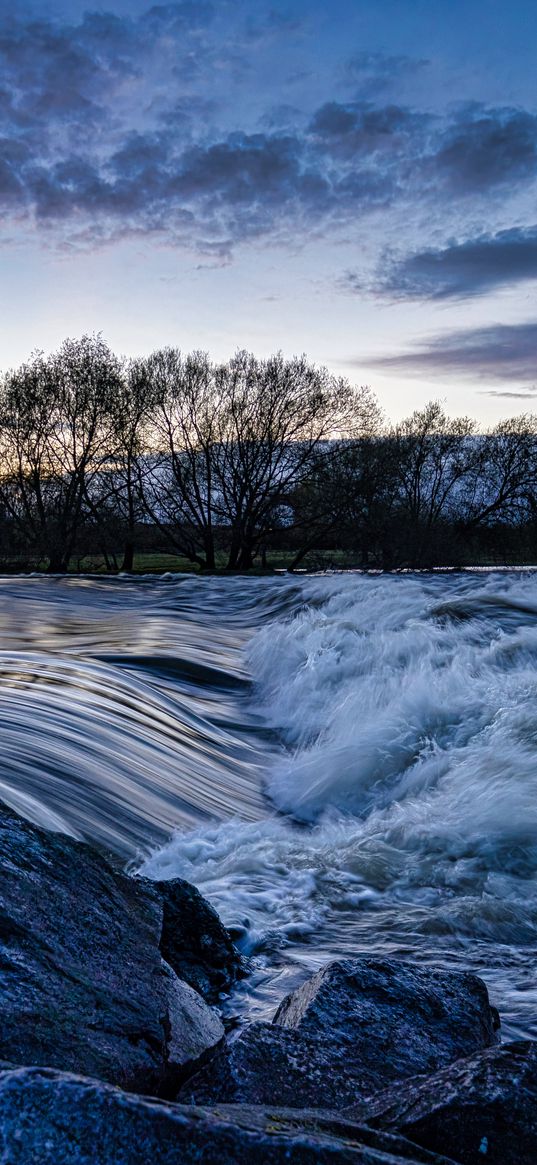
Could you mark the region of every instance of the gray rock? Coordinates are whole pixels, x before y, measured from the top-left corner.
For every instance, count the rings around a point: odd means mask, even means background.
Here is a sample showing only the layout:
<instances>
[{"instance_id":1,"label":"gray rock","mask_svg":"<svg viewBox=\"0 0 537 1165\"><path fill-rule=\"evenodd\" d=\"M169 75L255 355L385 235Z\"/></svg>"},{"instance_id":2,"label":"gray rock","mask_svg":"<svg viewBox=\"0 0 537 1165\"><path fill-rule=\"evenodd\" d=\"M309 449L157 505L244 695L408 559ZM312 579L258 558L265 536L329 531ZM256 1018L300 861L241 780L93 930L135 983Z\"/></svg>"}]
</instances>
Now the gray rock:
<instances>
[{"instance_id":1,"label":"gray rock","mask_svg":"<svg viewBox=\"0 0 537 1165\"><path fill-rule=\"evenodd\" d=\"M417 1148L403 1138L360 1127L331 1113L229 1107L215 1109L189 1108L133 1096L101 1083L45 1069L21 1069L0 1075L0 1160L11 1165L147 1165L153 1161L161 1165L292 1165L438 1165L451 1165L446 1159Z\"/></svg>"},{"instance_id":2,"label":"gray rock","mask_svg":"<svg viewBox=\"0 0 537 1165\"><path fill-rule=\"evenodd\" d=\"M371 1090L394 1080L422 1073L431 1073L456 1060L498 1043L498 1013L490 1006L486 987L482 980L471 974L424 968L402 961L361 958L330 963L282 1001L273 1020L274 1024L311 1036L323 1036L341 1047L347 1047L355 1060L361 1059L370 1077Z\"/></svg>"},{"instance_id":3,"label":"gray rock","mask_svg":"<svg viewBox=\"0 0 537 1165\"><path fill-rule=\"evenodd\" d=\"M163 909L159 894L149 886L115 871L97 851L60 834L44 832L3 807L0 812L0 1057L23 1065L47 1065L98 1077L133 1090L153 1092L183 1078L187 1071L221 1040L224 1031L218 1017L190 987L180 981L159 952Z\"/></svg>"},{"instance_id":4,"label":"gray rock","mask_svg":"<svg viewBox=\"0 0 537 1165\"><path fill-rule=\"evenodd\" d=\"M396 1129L421 1146L447 1153L463 1165L534 1165L537 1160L537 1043L528 1041L504 1045L459 1061L431 1077L406 1081L351 1109L347 1115L357 1120L368 1120L377 1127L390 1130Z\"/></svg>"},{"instance_id":5,"label":"gray rock","mask_svg":"<svg viewBox=\"0 0 537 1165\"><path fill-rule=\"evenodd\" d=\"M195 887L182 879L154 883L163 900L163 925L160 946L163 956L181 979L188 983L209 1003L216 1003L221 994L230 990L234 983L246 973L245 964L216 912Z\"/></svg>"},{"instance_id":6,"label":"gray rock","mask_svg":"<svg viewBox=\"0 0 537 1165\"><path fill-rule=\"evenodd\" d=\"M436 1070L452 1060L485 1047L496 1040L495 1017L483 982L471 975L421 969L401 961L354 960L330 964L282 1002L272 1024L253 1023L185 1084L179 1096L187 1103L242 1103L326 1107L339 1111L395 1080Z\"/></svg>"},{"instance_id":7,"label":"gray rock","mask_svg":"<svg viewBox=\"0 0 537 1165\"><path fill-rule=\"evenodd\" d=\"M221 1103L274 1104L292 1107L319 1107L341 1110L354 1103L358 1097L368 1095L377 1076L372 1077L361 1055L355 1056L347 1045L341 1046L322 1036L311 1036L259 1022L250 1025L228 1045L219 1049L217 1055L183 1085L178 1097L183 1103L206 1104Z\"/></svg>"}]
</instances>

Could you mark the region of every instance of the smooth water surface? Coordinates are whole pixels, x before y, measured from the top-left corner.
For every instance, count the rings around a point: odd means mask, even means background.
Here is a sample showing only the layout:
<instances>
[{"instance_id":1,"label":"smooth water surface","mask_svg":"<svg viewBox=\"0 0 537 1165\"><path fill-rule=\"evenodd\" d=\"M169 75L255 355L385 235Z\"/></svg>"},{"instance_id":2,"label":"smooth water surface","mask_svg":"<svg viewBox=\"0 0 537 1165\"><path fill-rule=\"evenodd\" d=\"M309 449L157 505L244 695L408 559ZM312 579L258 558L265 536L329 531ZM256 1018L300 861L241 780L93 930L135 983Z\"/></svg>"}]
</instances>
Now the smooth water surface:
<instances>
[{"instance_id":1,"label":"smooth water surface","mask_svg":"<svg viewBox=\"0 0 537 1165\"><path fill-rule=\"evenodd\" d=\"M186 876L211 899L254 962L254 972L227 1006L266 1017L287 989L329 958L354 952L389 954L478 971L486 980L510 1037L537 1033L537 573L515 572L385 576L337 575L258 579L202 579L178 575L155 579L0 579L0 797L36 822L101 842L153 877Z\"/></svg>"}]
</instances>

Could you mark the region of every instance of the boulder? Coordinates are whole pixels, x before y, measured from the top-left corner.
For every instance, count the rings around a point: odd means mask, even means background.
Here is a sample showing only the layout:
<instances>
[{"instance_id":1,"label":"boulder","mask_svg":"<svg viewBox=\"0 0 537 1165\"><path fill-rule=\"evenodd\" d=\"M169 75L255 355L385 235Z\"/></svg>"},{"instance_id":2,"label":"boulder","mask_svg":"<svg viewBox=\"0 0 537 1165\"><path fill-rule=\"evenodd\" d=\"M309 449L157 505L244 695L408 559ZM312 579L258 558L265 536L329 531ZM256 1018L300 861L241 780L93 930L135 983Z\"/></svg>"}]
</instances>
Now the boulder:
<instances>
[{"instance_id":1,"label":"boulder","mask_svg":"<svg viewBox=\"0 0 537 1165\"><path fill-rule=\"evenodd\" d=\"M181 1100L191 1103L236 1103L323 1106L339 1111L359 1099L386 1087L393 1080L434 1071L451 1061L496 1042L496 1014L489 1004L485 984L472 975L422 969L403 962L366 959L331 963L282 1002L272 1024L257 1022L244 1029L237 1038L219 1049L219 1055L188 1080L180 1092Z\"/></svg>"},{"instance_id":2,"label":"boulder","mask_svg":"<svg viewBox=\"0 0 537 1165\"><path fill-rule=\"evenodd\" d=\"M195 887L182 879L178 878L172 880L153 883L163 901L163 922L160 948L163 956L180 978L192 986L208 1003L216 1003L222 993L228 992L236 981L246 974L245 964L216 912Z\"/></svg>"},{"instance_id":3,"label":"boulder","mask_svg":"<svg viewBox=\"0 0 537 1165\"><path fill-rule=\"evenodd\" d=\"M45 1065L85 1074L138 1091L157 1092L180 1081L224 1036L219 1018L190 986L181 982L159 952L163 910L160 894L149 885L115 871L97 850L57 833L45 832L2 807L0 817L0 1058L24 1065Z\"/></svg>"},{"instance_id":4,"label":"boulder","mask_svg":"<svg viewBox=\"0 0 537 1165\"><path fill-rule=\"evenodd\" d=\"M311 1036L322 1036L341 1048L346 1048L357 1063L361 1060L369 1076L371 1090L385 1086L389 1081L423 1073L431 1073L460 1058L498 1043L499 1016L489 1003L487 988L483 981L472 974L420 967L403 961L369 958L331 962L283 1000L274 1017L273 1024Z\"/></svg>"},{"instance_id":5,"label":"boulder","mask_svg":"<svg viewBox=\"0 0 537 1165\"><path fill-rule=\"evenodd\" d=\"M223 1103L273 1104L291 1107L323 1107L338 1111L354 1103L357 1097L368 1095L372 1087L372 1076L361 1056L354 1056L347 1045L340 1045L323 1036L311 1036L258 1021L248 1026L228 1045L220 1047L216 1055L183 1085L178 1096L182 1103L205 1104Z\"/></svg>"},{"instance_id":6,"label":"boulder","mask_svg":"<svg viewBox=\"0 0 537 1165\"><path fill-rule=\"evenodd\" d=\"M403 1138L365 1128L327 1113L223 1106L217 1109L190 1108L134 1096L99 1082L46 1069L26 1068L0 1074L0 1159L11 1165L147 1165L152 1162L164 1165L258 1165L444 1165L451 1165L446 1159L413 1146Z\"/></svg>"},{"instance_id":7,"label":"boulder","mask_svg":"<svg viewBox=\"0 0 537 1165\"><path fill-rule=\"evenodd\" d=\"M537 1042L528 1041L504 1045L459 1061L428 1078L406 1081L351 1109L347 1115L357 1120L365 1120L382 1129L398 1130L414 1142L435 1151L442 1151L465 1165L534 1165L537 1158Z\"/></svg>"}]
</instances>

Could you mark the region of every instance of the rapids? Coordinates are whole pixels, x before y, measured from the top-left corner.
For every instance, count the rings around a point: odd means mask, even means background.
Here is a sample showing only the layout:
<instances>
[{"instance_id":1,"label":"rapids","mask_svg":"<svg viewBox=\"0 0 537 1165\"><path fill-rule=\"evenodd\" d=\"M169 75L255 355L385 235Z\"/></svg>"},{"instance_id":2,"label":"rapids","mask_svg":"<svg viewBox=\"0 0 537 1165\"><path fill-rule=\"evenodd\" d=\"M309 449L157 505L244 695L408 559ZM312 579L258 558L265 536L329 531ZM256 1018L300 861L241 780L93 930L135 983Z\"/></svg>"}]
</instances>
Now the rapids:
<instances>
[{"instance_id":1,"label":"rapids","mask_svg":"<svg viewBox=\"0 0 537 1165\"><path fill-rule=\"evenodd\" d=\"M352 953L387 954L476 971L486 979L508 1037L537 1036L537 577L533 571L477 572L454 574L302 576L243 580L172 575L157 579L31 577L0 580L0 798L37 823L103 844L151 878L187 877L212 901L253 963L253 974L226 1005L229 1013L268 1017L285 991L329 958Z\"/></svg>"}]
</instances>

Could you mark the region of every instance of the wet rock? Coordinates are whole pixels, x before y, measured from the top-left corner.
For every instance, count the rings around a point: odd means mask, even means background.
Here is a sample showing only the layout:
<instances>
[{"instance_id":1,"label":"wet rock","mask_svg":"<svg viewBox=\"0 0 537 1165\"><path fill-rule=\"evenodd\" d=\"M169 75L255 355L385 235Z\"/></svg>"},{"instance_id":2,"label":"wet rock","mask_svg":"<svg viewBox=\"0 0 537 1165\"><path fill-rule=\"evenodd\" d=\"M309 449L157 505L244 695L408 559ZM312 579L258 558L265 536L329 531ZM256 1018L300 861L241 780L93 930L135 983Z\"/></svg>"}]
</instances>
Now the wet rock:
<instances>
[{"instance_id":1,"label":"wet rock","mask_svg":"<svg viewBox=\"0 0 537 1165\"><path fill-rule=\"evenodd\" d=\"M462 1060L426 1079L409 1080L350 1110L349 1115L358 1120L366 1119L377 1127L390 1130L397 1129L414 1142L429 1149L444 1152L465 1165L534 1165L537 1158L537 1043L528 1041L508 1044Z\"/></svg>"},{"instance_id":2,"label":"wet rock","mask_svg":"<svg viewBox=\"0 0 537 1165\"><path fill-rule=\"evenodd\" d=\"M490 1005L485 984L473 974L425 968L401 961L363 958L330 963L280 1003L273 1024L311 1036L323 1036L342 1048L347 1048L355 1061L362 1061L369 1075L371 1091L393 1080L421 1073L431 1073L455 1060L498 1043L498 1014Z\"/></svg>"},{"instance_id":3,"label":"wet rock","mask_svg":"<svg viewBox=\"0 0 537 1165\"><path fill-rule=\"evenodd\" d=\"M234 983L246 973L245 965L217 913L194 886L178 878L154 884L163 901L163 923L160 947L163 956L180 978L191 985L207 1002L216 1003L221 994L230 990Z\"/></svg>"},{"instance_id":4,"label":"wet rock","mask_svg":"<svg viewBox=\"0 0 537 1165\"><path fill-rule=\"evenodd\" d=\"M250 1165L388 1165L451 1165L446 1159L417 1148L403 1138L365 1128L327 1113L222 1106L216 1109L190 1108L133 1096L102 1083L35 1067L0 1074L0 1159L12 1165L147 1165L152 1162L164 1165Z\"/></svg>"},{"instance_id":5,"label":"wet rock","mask_svg":"<svg viewBox=\"0 0 537 1165\"><path fill-rule=\"evenodd\" d=\"M206 1104L221 1103L275 1104L293 1107L320 1107L339 1110L353 1104L358 1096L367 1095L373 1086L374 1079L360 1056L354 1056L347 1045L341 1046L322 1036L311 1036L259 1022L250 1025L228 1045L219 1049L218 1054L187 1081L180 1091L179 1098L184 1103Z\"/></svg>"},{"instance_id":6,"label":"wet rock","mask_svg":"<svg viewBox=\"0 0 537 1165\"><path fill-rule=\"evenodd\" d=\"M46 1065L97 1077L133 1090L154 1092L182 1078L224 1035L218 1017L190 987L180 981L159 952L163 908L159 894L149 886L115 871L97 851L60 834L45 832L2 807L0 817L0 1057L24 1065Z\"/></svg>"},{"instance_id":7,"label":"wet rock","mask_svg":"<svg viewBox=\"0 0 537 1165\"><path fill-rule=\"evenodd\" d=\"M447 1063L496 1041L495 1020L484 983L471 975L421 969L399 961L355 960L330 964L282 1002L272 1024L254 1022L183 1086L180 1099L193 1103L243 1103L327 1107L338 1111L395 1080L436 1070Z\"/></svg>"}]
</instances>

